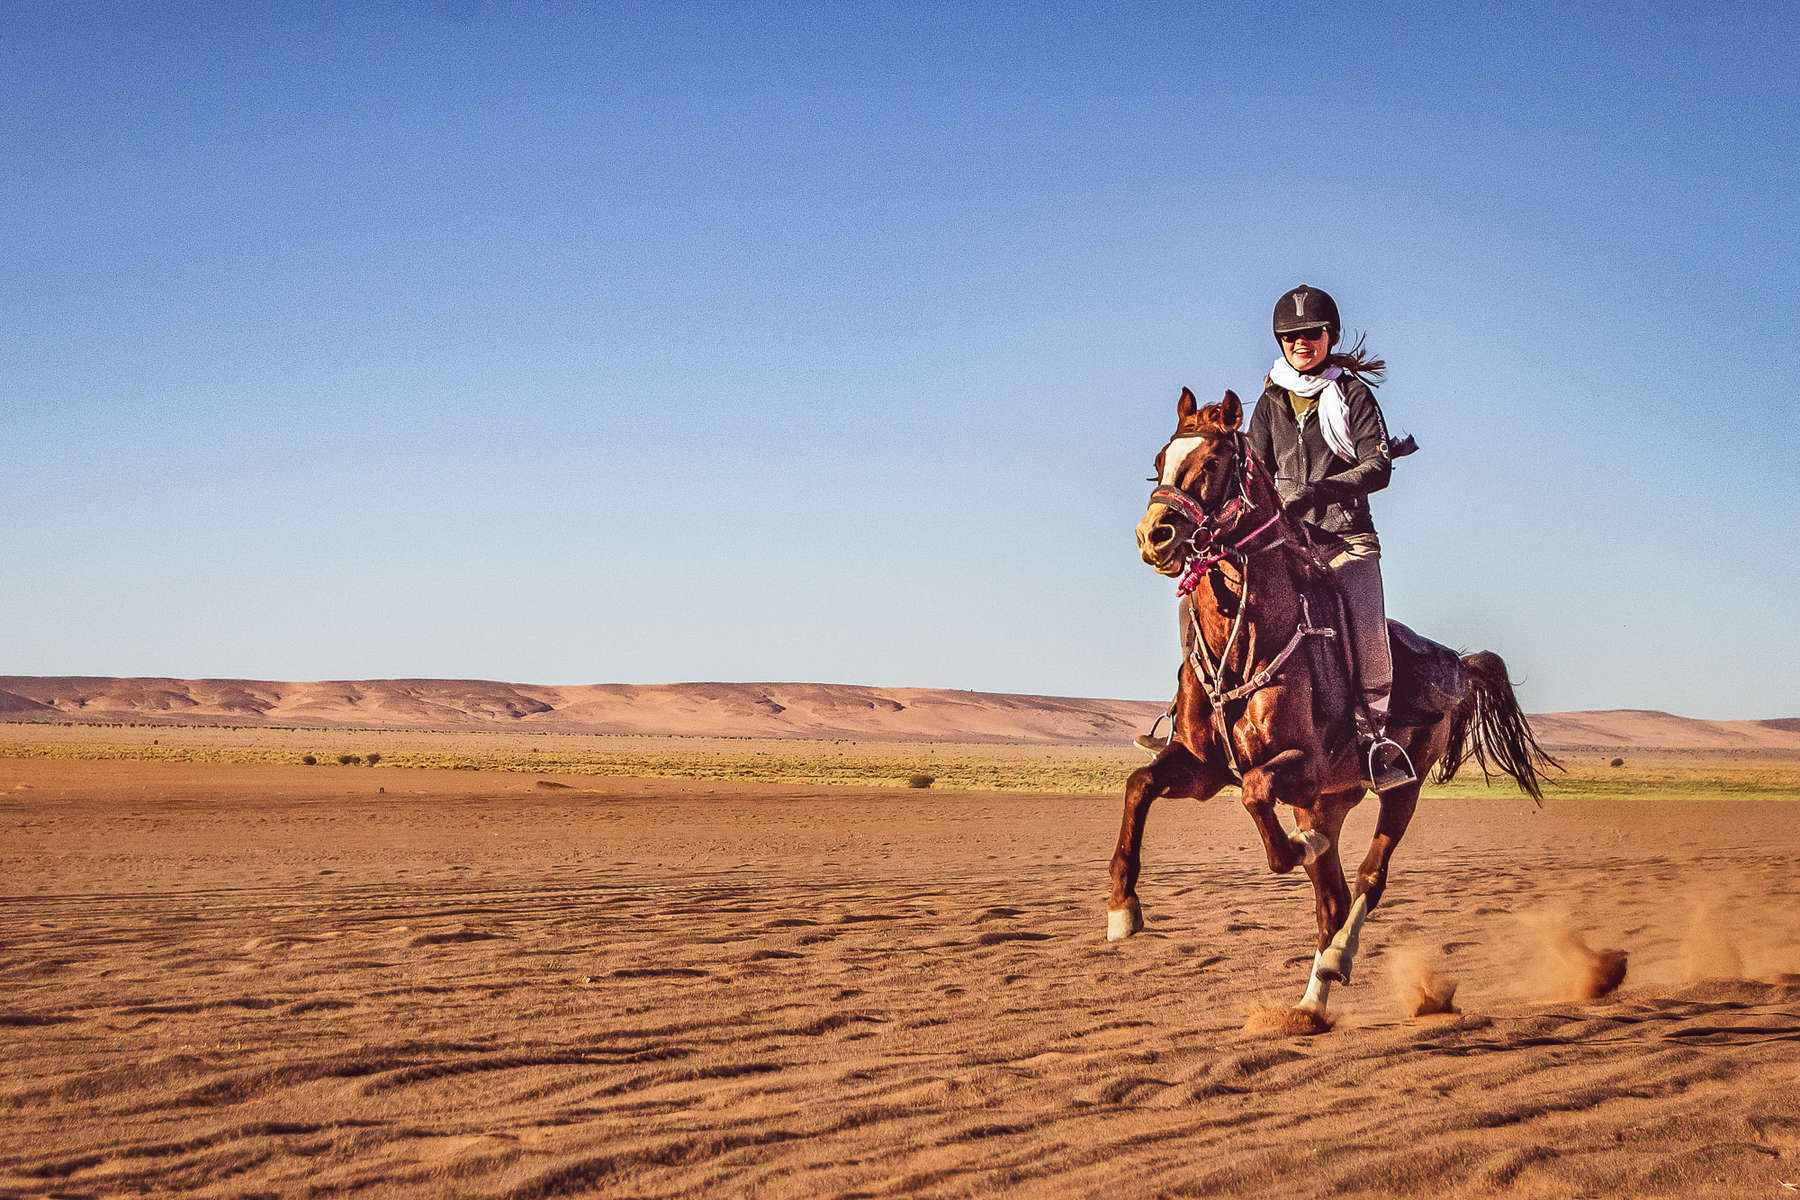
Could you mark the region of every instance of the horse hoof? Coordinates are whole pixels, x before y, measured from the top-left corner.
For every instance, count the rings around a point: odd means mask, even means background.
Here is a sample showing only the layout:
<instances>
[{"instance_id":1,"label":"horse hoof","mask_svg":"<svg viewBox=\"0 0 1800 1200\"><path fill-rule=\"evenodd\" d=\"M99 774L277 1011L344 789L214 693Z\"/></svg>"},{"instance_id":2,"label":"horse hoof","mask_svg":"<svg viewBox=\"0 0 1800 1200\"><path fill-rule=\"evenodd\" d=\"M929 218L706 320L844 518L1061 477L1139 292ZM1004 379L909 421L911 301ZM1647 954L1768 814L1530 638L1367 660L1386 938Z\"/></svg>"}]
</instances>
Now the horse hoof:
<instances>
[{"instance_id":1,"label":"horse hoof","mask_svg":"<svg viewBox=\"0 0 1800 1200\"><path fill-rule=\"evenodd\" d=\"M1346 984L1350 982L1352 954L1347 948L1333 945L1318 953L1313 972L1321 978L1335 983Z\"/></svg>"},{"instance_id":2,"label":"horse hoof","mask_svg":"<svg viewBox=\"0 0 1800 1200\"><path fill-rule=\"evenodd\" d=\"M1303 830L1292 835L1291 840L1301 849L1304 865L1312 865L1330 848L1331 842L1325 835L1313 830Z\"/></svg>"},{"instance_id":3,"label":"horse hoof","mask_svg":"<svg viewBox=\"0 0 1800 1200\"><path fill-rule=\"evenodd\" d=\"M1333 1027L1333 1023L1326 1011L1324 1005L1310 1005L1303 1002L1290 1010L1291 1018L1290 1031L1303 1035L1314 1035L1329 1032Z\"/></svg>"},{"instance_id":4,"label":"horse hoof","mask_svg":"<svg viewBox=\"0 0 1800 1200\"><path fill-rule=\"evenodd\" d=\"M1134 899L1123 909L1108 909L1107 920L1107 941L1123 940L1142 930L1144 925L1140 904Z\"/></svg>"},{"instance_id":5,"label":"horse hoof","mask_svg":"<svg viewBox=\"0 0 1800 1200\"><path fill-rule=\"evenodd\" d=\"M1334 1025L1323 1006L1303 1001L1291 1008L1257 1008L1252 1011L1244 1026L1245 1032L1297 1036L1312 1036L1330 1031Z\"/></svg>"}]
</instances>

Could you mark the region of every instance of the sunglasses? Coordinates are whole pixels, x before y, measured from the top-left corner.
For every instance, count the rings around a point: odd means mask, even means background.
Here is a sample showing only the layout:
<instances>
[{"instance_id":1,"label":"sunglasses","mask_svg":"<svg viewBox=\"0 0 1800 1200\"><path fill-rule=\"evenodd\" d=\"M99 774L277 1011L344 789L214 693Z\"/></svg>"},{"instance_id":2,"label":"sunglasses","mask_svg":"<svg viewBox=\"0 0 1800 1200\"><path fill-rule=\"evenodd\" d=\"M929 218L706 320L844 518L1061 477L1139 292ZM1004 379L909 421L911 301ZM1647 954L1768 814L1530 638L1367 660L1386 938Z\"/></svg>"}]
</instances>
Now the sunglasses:
<instances>
[{"instance_id":1,"label":"sunglasses","mask_svg":"<svg viewBox=\"0 0 1800 1200\"><path fill-rule=\"evenodd\" d=\"M1282 342L1312 341L1326 336L1328 332L1326 328L1321 327L1312 329L1283 332L1278 335Z\"/></svg>"}]
</instances>

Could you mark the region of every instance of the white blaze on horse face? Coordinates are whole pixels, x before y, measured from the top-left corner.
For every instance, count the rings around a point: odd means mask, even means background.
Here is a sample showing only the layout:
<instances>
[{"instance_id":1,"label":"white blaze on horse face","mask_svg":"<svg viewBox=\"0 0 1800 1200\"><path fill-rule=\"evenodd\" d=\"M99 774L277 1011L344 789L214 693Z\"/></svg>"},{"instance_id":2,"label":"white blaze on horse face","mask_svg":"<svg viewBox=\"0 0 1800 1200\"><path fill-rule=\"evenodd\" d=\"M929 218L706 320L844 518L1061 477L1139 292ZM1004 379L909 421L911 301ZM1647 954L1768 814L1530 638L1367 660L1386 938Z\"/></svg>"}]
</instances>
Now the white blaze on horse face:
<instances>
[{"instance_id":1,"label":"white blaze on horse face","mask_svg":"<svg viewBox=\"0 0 1800 1200\"><path fill-rule=\"evenodd\" d=\"M1182 466L1193 452L1206 439L1198 434L1173 438L1164 450L1163 468L1160 484L1164 486L1175 486Z\"/></svg>"}]
</instances>

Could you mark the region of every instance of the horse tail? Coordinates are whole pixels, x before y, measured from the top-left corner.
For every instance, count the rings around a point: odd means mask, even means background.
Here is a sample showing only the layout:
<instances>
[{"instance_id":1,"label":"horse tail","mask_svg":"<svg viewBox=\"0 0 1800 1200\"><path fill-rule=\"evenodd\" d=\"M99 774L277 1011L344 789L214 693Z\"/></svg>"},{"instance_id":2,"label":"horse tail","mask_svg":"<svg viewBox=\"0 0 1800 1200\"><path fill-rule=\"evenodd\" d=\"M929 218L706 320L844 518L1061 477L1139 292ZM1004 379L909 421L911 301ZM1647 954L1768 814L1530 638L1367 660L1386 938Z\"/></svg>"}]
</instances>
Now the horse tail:
<instances>
[{"instance_id":1,"label":"horse tail","mask_svg":"<svg viewBox=\"0 0 1800 1200\"><path fill-rule=\"evenodd\" d=\"M1541 804L1543 774L1548 768L1563 769L1561 764L1540 746L1519 706L1503 660L1491 652L1483 651L1463 656L1461 660L1471 686L1453 714L1448 743L1437 773L1437 782L1449 782L1465 760L1472 756L1483 771L1484 780L1491 780L1494 770L1512 777L1522 791Z\"/></svg>"}]
</instances>

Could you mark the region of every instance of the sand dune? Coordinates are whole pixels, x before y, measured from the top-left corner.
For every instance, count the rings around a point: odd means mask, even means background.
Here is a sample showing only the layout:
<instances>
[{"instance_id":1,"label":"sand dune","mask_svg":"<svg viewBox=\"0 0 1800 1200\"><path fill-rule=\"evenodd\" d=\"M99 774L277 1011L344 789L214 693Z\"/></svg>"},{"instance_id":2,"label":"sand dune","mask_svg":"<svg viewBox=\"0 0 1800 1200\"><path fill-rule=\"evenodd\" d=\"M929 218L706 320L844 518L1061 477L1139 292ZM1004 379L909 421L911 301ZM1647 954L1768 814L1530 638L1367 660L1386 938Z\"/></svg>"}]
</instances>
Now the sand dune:
<instances>
[{"instance_id":1,"label":"sand dune","mask_svg":"<svg viewBox=\"0 0 1800 1200\"><path fill-rule=\"evenodd\" d=\"M1754 751L1787 752L1800 751L1800 721L1789 719L1750 721L1713 721L1682 717L1654 710L1605 710L1588 712L1536 714L1531 719L1535 731L1547 745L1604 749L1609 747L1706 751Z\"/></svg>"},{"instance_id":2,"label":"sand dune","mask_svg":"<svg viewBox=\"0 0 1800 1200\"><path fill-rule=\"evenodd\" d=\"M1311 896L1303 877L1271 877L1237 803L1171 804L1153 816L1143 882L1148 928L1122 944L1103 940L1103 912L1117 801L1058 795L867 791L566 777L552 790L515 775L0 759L0 1194L542 1197L1263 1196L1773 1197L1800 1183L1800 1107L1792 1085L1800 1027L1800 824L1770 803L1426 801L1400 854L1388 900L1367 929L1360 978L1335 994L1336 1030L1310 1039L1246 1030L1255 1010L1295 1000L1310 957ZM1571 937L1630 953L1625 986L1596 1002L1572 998L1564 956ZM1424 970L1459 1012L1414 1019ZM1353 816L1347 840L1365 844L1374 813Z\"/></svg>"},{"instance_id":3,"label":"sand dune","mask_svg":"<svg viewBox=\"0 0 1800 1200\"><path fill-rule=\"evenodd\" d=\"M876 738L893 741L944 739L1035 744L1126 743L1160 711L1153 703L849 685L760 683L552 686L461 680L388 680L303 682L0 676L0 717L10 720L321 726L346 728L525 729L564 732L732 737Z\"/></svg>"},{"instance_id":4,"label":"sand dune","mask_svg":"<svg viewBox=\"0 0 1800 1200\"><path fill-rule=\"evenodd\" d=\"M556 686L458 680L277 681L0 676L0 720L460 730L540 730L545 732L906 741L943 740L1041 745L1123 745L1149 725L1161 708L1157 702L1017 695L937 689L794 683L710 683ZM1552 747L1596 749L1655 749L1800 753L1800 720L1707 721L1642 710L1541 714L1532 718L1543 742Z\"/></svg>"}]
</instances>

